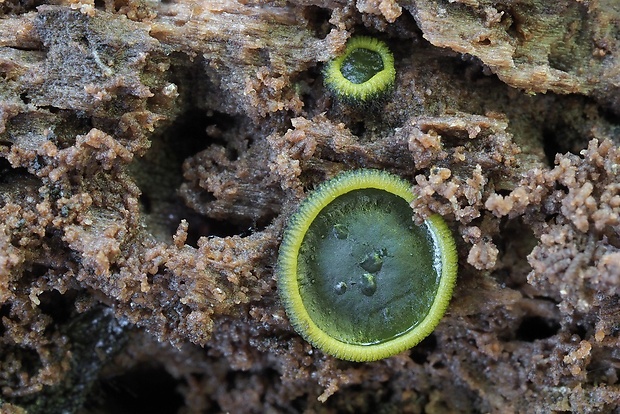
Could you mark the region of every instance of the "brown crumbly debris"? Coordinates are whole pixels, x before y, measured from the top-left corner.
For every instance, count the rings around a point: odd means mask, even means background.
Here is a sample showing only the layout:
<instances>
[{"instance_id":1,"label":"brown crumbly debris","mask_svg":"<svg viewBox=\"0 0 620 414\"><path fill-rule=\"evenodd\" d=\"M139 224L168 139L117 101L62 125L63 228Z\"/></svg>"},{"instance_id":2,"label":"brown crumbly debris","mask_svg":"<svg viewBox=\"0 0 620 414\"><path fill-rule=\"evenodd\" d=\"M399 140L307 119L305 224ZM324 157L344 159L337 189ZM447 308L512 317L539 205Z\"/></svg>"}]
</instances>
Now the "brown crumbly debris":
<instances>
[{"instance_id":1,"label":"brown crumbly debris","mask_svg":"<svg viewBox=\"0 0 620 414\"><path fill-rule=\"evenodd\" d=\"M409 149L412 153L416 167L425 169L429 172L415 176L416 185L414 191L417 196L412 205L416 213L417 222L436 213L447 217L451 217L460 223L462 236L465 241L473 245L467 256L467 262L478 270L494 268L498 254L498 248L489 239L497 234L498 226L497 221L488 216L483 216L483 202L492 189L510 187L511 176L518 173L518 162L521 151L519 147L513 143L511 134L507 133L507 124L506 120L492 113L493 117L465 114L457 116L415 119L411 124L409 139ZM482 240L482 234L477 227L468 227L475 221L482 221L487 229L495 229L490 232L485 232L484 237L489 240ZM473 228L478 229L478 234L474 234L469 230Z\"/></svg>"},{"instance_id":2,"label":"brown crumbly debris","mask_svg":"<svg viewBox=\"0 0 620 414\"><path fill-rule=\"evenodd\" d=\"M479 242L474 244L470 250L467 258L467 262L479 270L488 269L492 269L495 265L499 251L497 247L493 243L487 242Z\"/></svg>"},{"instance_id":3,"label":"brown crumbly debris","mask_svg":"<svg viewBox=\"0 0 620 414\"><path fill-rule=\"evenodd\" d=\"M174 1L170 2L66 0L49 3L8 0L0 3L0 215L0 413L21 413L137 411L190 413L337 412L614 412L620 404L618 349L620 344L620 163L617 37L610 28L620 18L610 1L492 2L485 0L425 1L358 0L354 2ZM459 259L459 278L449 310L435 331L417 346L391 358L364 364L337 360L312 347L293 330L278 297L274 270L280 238L287 219L310 189L339 172L360 167L388 170L412 181L414 221L441 214L455 234ZM385 40L395 55L397 78L391 95L363 109L334 100L322 84L321 66L342 50L353 34L373 35Z\"/></svg>"},{"instance_id":4,"label":"brown crumbly debris","mask_svg":"<svg viewBox=\"0 0 620 414\"><path fill-rule=\"evenodd\" d=\"M220 145L213 145L184 161L183 168L186 180L180 187L180 194L188 206L198 212L213 218L224 220L234 218L233 222L253 224L269 221L279 211L282 195L276 182L271 179L269 169L264 160L270 156L269 147L262 145L249 146L247 140L238 144L234 152L241 154L237 159L231 159L230 150ZM229 143L239 142L239 138L231 137Z\"/></svg>"},{"instance_id":5,"label":"brown crumbly debris","mask_svg":"<svg viewBox=\"0 0 620 414\"><path fill-rule=\"evenodd\" d=\"M356 4L357 10L361 13L366 13L378 15L382 15L389 23L393 23L402 13L402 8L395 0L357 0Z\"/></svg>"},{"instance_id":6,"label":"brown crumbly debris","mask_svg":"<svg viewBox=\"0 0 620 414\"><path fill-rule=\"evenodd\" d=\"M619 272L618 236L620 232L620 150L609 140L600 142L594 138L580 155L567 154L556 156L556 165L552 170L530 172L512 192L505 196L491 194L484 206L498 216L510 216L524 215L532 224L532 228L539 242L527 258L533 269L528 278L529 282L541 290L551 293L560 301L560 309L568 314L578 313L585 314L603 297L617 297L618 293ZM569 283L574 278L578 283Z\"/></svg>"}]
</instances>

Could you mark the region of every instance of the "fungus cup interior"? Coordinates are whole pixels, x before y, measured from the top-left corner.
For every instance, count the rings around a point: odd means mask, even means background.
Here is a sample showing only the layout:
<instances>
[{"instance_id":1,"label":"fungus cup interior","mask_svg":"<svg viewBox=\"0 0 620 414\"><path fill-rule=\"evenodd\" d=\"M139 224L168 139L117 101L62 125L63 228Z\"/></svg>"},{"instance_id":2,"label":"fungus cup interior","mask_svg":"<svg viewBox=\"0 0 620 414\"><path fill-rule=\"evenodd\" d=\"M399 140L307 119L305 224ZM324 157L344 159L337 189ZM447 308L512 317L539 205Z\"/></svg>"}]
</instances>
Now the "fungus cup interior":
<instances>
[{"instance_id":1,"label":"fungus cup interior","mask_svg":"<svg viewBox=\"0 0 620 414\"><path fill-rule=\"evenodd\" d=\"M359 84L365 83L384 69L384 65L383 60L380 54L374 51L364 48L353 49L344 59L341 66L341 72L344 77L352 83Z\"/></svg>"}]
</instances>

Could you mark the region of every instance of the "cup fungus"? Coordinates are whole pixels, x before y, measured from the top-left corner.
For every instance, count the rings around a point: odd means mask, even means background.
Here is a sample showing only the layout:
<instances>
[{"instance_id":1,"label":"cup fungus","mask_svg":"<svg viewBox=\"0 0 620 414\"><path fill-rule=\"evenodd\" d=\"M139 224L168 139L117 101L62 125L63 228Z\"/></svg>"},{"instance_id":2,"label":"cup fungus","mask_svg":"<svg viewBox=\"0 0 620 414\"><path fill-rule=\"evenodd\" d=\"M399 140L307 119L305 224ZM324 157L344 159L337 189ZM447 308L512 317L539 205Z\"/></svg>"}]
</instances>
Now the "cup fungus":
<instances>
[{"instance_id":1,"label":"cup fungus","mask_svg":"<svg viewBox=\"0 0 620 414\"><path fill-rule=\"evenodd\" d=\"M354 361L372 361L388 357L414 346L433 331L447 308L456 279L457 257L453 238L443 219L435 214L418 227L413 223L410 203L413 199L410 184L395 175L377 170L360 169L343 173L324 183L311 193L291 218L285 231L280 249L277 268L279 294L293 326L305 339L321 350L338 358Z\"/></svg>"},{"instance_id":2,"label":"cup fungus","mask_svg":"<svg viewBox=\"0 0 620 414\"><path fill-rule=\"evenodd\" d=\"M344 53L331 61L326 66L324 72L324 82L328 89L338 98L350 104L363 106L384 96L392 89L395 79L394 57L385 43L375 38L364 36L358 36L350 39L347 43Z\"/></svg>"}]
</instances>

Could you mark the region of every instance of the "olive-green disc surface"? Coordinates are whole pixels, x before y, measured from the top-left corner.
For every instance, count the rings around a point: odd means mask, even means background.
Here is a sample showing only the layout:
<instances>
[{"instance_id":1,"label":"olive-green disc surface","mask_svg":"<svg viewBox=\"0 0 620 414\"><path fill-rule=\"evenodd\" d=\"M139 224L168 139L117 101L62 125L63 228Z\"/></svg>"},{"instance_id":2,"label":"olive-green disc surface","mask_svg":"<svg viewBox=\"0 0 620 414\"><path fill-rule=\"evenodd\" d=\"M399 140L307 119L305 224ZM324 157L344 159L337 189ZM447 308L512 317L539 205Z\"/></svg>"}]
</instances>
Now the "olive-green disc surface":
<instances>
[{"instance_id":1,"label":"olive-green disc surface","mask_svg":"<svg viewBox=\"0 0 620 414\"><path fill-rule=\"evenodd\" d=\"M361 84L369 80L384 69L383 59L379 53L368 49L359 48L354 50L348 55L344 59L341 65L341 72L344 77L345 78L355 84Z\"/></svg>"},{"instance_id":2,"label":"olive-green disc surface","mask_svg":"<svg viewBox=\"0 0 620 414\"><path fill-rule=\"evenodd\" d=\"M297 330L308 340L326 352L341 358L359 361L380 359L413 346L430 333L444 313L451 295L456 273L456 255L452 238L443 220L437 215L417 227L412 220L410 184L396 176L375 170L358 170L342 174L321 186L303 203L286 230L278 263L279 290L288 314Z\"/></svg>"},{"instance_id":3,"label":"olive-green disc surface","mask_svg":"<svg viewBox=\"0 0 620 414\"><path fill-rule=\"evenodd\" d=\"M426 317L438 289L440 277L437 267L432 238L427 226L414 226L410 206L403 198L383 190L363 189L349 192L338 197L322 210L308 228L299 252L297 274L301 298L310 316L320 329L330 336L346 343L364 345L387 341L408 331Z\"/></svg>"}]
</instances>

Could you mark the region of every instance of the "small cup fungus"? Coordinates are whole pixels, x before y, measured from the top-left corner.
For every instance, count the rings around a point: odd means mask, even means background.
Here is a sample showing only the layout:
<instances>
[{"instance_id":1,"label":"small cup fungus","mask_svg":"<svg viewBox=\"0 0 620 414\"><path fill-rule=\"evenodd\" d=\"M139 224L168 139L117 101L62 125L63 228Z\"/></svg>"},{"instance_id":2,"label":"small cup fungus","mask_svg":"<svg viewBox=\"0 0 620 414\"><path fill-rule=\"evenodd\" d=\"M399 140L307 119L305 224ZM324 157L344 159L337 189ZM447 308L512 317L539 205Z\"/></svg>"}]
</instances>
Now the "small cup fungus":
<instances>
[{"instance_id":1,"label":"small cup fungus","mask_svg":"<svg viewBox=\"0 0 620 414\"><path fill-rule=\"evenodd\" d=\"M385 43L377 39L365 36L358 36L350 39L347 43L344 53L331 61L326 66L324 72L324 82L328 89L338 98L350 104L364 106L383 96L391 90L394 84L395 78L394 57Z\"/></svg>"}]
</instances>

